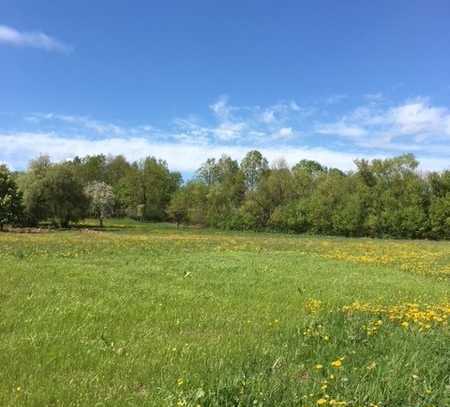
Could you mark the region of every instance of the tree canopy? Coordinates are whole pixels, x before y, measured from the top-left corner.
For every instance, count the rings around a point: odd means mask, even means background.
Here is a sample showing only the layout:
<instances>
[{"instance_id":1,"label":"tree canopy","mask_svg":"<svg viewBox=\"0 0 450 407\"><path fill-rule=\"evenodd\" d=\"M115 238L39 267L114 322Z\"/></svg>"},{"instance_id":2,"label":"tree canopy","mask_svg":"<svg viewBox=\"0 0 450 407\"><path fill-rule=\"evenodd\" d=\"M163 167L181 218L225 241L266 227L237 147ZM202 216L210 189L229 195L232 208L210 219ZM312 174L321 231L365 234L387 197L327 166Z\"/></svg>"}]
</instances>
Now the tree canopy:
<instances>
[{"instance_id":1,"label":"tree canopy","mask_svg":"<svg viewBox=\"0 0 450 407\"><path fill-rule=\"evenodd\" d=\"M4 225L16 223L20 221L22 214L22 196L18 189L11 173L5 165L0 165L0 228L2 231Z\"/></svg>"},{"instance_id":2,"label":"tree canopy","mask_svg":"<svg viewBox=\"0 0 450 407\"><path fill-rule=\"evenodd\" d=\"M450 238L450 170L440 172L422 173L418 170L418 162L411 153L387 159L355 160L355 170L346 172L333 168L329 168L314 160L301 159L291 167L283 159L270 163L258 150L251 150L239 162L226 155L216 158L208 158L188 182L183 183L180 173L171 171L165 161L152 157L130 163L121 155L115 157L102 155L79 157L57 164L53 163L45 155L32 160L27 171L16 175L18 188L10 187L15 184L6 168L2 168L3 185L2 190L2 224L13 223L20 218L22 223L35 224L42 221L49 221L62 226L78 221L89 213L102 223L105 216L128 216L145 221L166 221L229 229L270 230L297 233L305 232L331 235L412 238ZM12 191L13 198L4 198L7 189ZM23 214L18 210L23 206Z\"/></svg>"}]
</instances>

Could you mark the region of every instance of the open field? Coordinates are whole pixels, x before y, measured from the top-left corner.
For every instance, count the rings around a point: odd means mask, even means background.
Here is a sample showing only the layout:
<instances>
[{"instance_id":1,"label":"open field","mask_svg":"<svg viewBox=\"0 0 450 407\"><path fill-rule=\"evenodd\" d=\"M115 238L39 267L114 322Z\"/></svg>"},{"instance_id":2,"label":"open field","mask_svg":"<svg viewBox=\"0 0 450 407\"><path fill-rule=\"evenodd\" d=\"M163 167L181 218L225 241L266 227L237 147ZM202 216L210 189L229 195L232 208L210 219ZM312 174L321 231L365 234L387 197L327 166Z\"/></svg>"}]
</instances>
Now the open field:
<instances>
[{"instance_id":1,"label":"open field","mask_svg":"<svg viewBox=\"0 0 450 407\"><path fill-rule=\"evenodd\" d=\"M319 406L407 406L450 406L450 340L448 323L450 315L450 242L404 241L305 237L276 234L237 233L190 229L177 230L171 225L142 225L129 221L110 222L103 232L80 230L34 234L0 233L0 406Z\"/></svg>"}]
</instances>

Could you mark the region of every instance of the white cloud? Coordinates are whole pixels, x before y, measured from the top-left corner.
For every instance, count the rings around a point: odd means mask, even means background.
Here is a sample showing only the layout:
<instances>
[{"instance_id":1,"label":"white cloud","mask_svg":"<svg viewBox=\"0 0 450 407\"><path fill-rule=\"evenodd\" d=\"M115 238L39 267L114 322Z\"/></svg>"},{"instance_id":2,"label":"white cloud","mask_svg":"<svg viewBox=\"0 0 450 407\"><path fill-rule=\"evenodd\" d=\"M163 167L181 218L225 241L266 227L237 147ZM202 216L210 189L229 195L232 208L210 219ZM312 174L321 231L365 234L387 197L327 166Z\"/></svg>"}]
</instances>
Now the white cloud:
<instances>
[{"instance_id":1,"label":"white cloud","mask_svg":"<svg viewBox=\"0 0 450 407\"><path fill-rule=\"evenodd\" d=\"M221 141L227 141L239 139L245 127L245 123L240 122L238 123L228 122L224 122L212 130L213 134Z\"/></svg>"},{"instance_id":2,"label":"white cloud","mask_svg":"<svg viewBox=\"0 0 450 407\"><path fill-rule=\"evenodd\" d=\"M275 115L275 111L270 109L266 109L261 115L261 120L263 123L270 124L275 122L276 120Z\"/></svg>"},{"instance_id":3,"label":"white cloud","mask_svg":"<svg viewBox=\"0 0 450 407\"><path fill-rule=\"evenodd\" d=\"M359 107L336 121L329 123L320 123L315 126L316 134L328 135L351 139L355 146L376 148L388 150L397 150L401 148L409 148L407 150L430 151L439 140L443 141L444 150L440 153L450 153L450 144L446 145L450 137L450 112L447 108L432 106L423 97L396 106L386 107L381 107L373 105Z\"/></svg>"},{"instance_id":4,"label":"white cloud","mask_svg":"<svg viewBox=\"0 0 450 407\"><path fill-rule=\"evenodd\" d=\"M420 101L410 103L391 109L387 118L396 128L400 134L421 135L427 136L440 133L443 135L450 136L450 130L449 126L450 120L450 113L447 108L437 107L433 107L427 104L423 101L419 100Z\"/></svg>"},{"instance_id":5,"label":"white cloud","mask_svg":"<svg viewBox=\"0 0 450 407\"><path fill-rule=\"evenodd\" d=\"M157 136L160 130L148 124L133 126L123 126L108 122L95 120L85 116L68 115L64 115L52 113L34 113L25 117L25 120L32 123L47 123L60 130L65 130L66 131L71 129L82 133L87 131L91 134L105 136Z\"/></svg>"},{"instance_id":6,"label":"white cloud","mask_svg":"<svg viewBox=\"0 0 450 407\"><path fill-rule=\"evenodd\" d=\"M260 112L261 109L258 107L251 110L257 110L257 121L258 121L266 125L270 125L278 123L286 122L301 113L304 114L308 114L309 110L303 109L294 101L288 102L281 102L267 107Z\"/></svg>"},{"instance_id":7,"label":"white cloud","mask_svg":"<svg viewBox=\"0 0 450 407\"><path fill-rule=\"evenodd\" d=\"M295 136L295 134L294 130L290 127L282 127L272 134L274 139L282 140L286 140L291 138Z\"/></svg>"},{"instance_id":8,"label":"white cloud","mask_svg":"<svg viewBox=\"0 0 450 407\"><path fill-rule=\"evenodd\" d=\"M22 47L30 47L43 49L49 51L70 52L71 47L42 32L22 32L5 25L0 25L0 42L8 45Z\"/></svg>"},{"instance_id":9,"label":"white cloud","mask_svg":"<svg viewBox=\"0 0 450 407\"><path fill-rule=\"evenodd\" d=\"M223 120L228 120L231 114L232 107L228 104L228 98L226 95L222 95L216 102L210 105L210 109L214 112L218 119Z\"/></svg>"},{"instance_id":10,"label":"white cloud","mask_svg":"<svg viewBox=\"0 0 450 407\"><path fill-rule=\"evenodd\" d=\"M207 143L210 137L210 129L199 124L193 119L183 119L179 118L174 121L175 126L174 135L174 140L179 141L187 142L191 144L202 144Z\"/></svg>"},{"instance_id":11,"label":"white cloud","mask_svg":"<svg viewBox=\"0 0 450 407\"><path fill-rule=\"evenodd\" d=\"M383 155L372 155L335 151L324 148L315 148L284 145L267 147L206 144L201 145L182 142L177 143L161 142L154 142L140 137L128 138L117 137L94 140L81 137L75 138L66 138L50 133L16 133L12 134L0 134L1 155L0 159L8 163L13 168L24 168L30 160L41 154L49 154L53 160L60 161L79 156L98 154L123 154L130 160L136 160L152 155L166 160L171 169L186 172L194 172L207 157L219 157L223 154L229 155L233 158L240 160L251 149L257 148L271 161L275 161L281 158L285 158L289 165L293 165L303 158L316 160L327 166L337 167L343 170L354 169L353 160L362 156L369 159L386 157ZM447 168L449 164L447 159L427 158L419 159L423 163L422 168L429 170L435 170Z\"/></svg>"},{"instance_id":12,"label":"white cloud","mask_svg":"<svg viewBox=\"0 0 450 407\"><path fill-rule=\"evenodd\" d=\"M354 138L358 138L367 134L367 132L362 128L358 126L354 125L348 124L344 121L339 122L320 125L317 126L316 131L317 133L327 135L338 135L344 137Z\"/></svg>"},{"instance_id":13,"label":"white cloud","mask_svg":"<svg viewBox=\"0 0 450 407\"><path fill-rule=\"evenodd\" d=\"M120 126L110 123L97 121L84 116L62 115L51 113L44 114L36 113L26 117L26 120L33 122L50 121L55 122L55 121L64 123L70 125L82 127L82 128L94 131L96 133L103 135L107 134L112 135L123 135L130 132L130 128L126 129ZM144 131L151 126L141 126L140 129Z\"/></svg>"},{"instance_id":14,"label":"white cloud","mask_svg":"<svg viewBox=\"0 0 450 407\"><path fill-rule=\"evenodd\" d=\"M387 156L410 152L431 161L426 161L428 168L447 167L450 154L450 110L445 107L433 106L428 100L421 98L395 105L386 103L369 103L351 110L329 122L320 121L325 116L316 111L292 102L281 102L266 106L231 106L223 95L210 106L213 117L201 118L192 115L174 120L170 125L163 128L156 128L148 124L133 125L100 121L87 116L36 113L26 117L27 123L14 124L15 134L4 132L0 141L0 160L6 160L11 164L19 161L23 164L37 154L47 152L57 159L79 155L103 153L117 154L123 151L132 160L150 154L165 158L173 167L185 171L197 168L199 157L230 152L237 157L253 147L266 151L269 157L286 157L289 161L295 157L316 159L326 164L348 169L353 157ZM20 131L20 124L29 132Z\"/></svg>"}]
</instances>

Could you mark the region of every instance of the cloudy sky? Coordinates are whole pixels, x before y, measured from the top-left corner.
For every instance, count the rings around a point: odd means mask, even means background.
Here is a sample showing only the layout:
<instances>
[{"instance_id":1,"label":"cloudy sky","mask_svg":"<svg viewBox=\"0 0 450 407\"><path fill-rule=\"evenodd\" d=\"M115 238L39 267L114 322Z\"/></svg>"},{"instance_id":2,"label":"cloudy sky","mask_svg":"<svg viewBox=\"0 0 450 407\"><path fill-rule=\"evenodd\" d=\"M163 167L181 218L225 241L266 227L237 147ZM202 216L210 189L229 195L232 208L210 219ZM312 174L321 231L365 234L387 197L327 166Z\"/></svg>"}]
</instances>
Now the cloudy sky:
<instances>
[{"instance_id":1,"label":"cloudy sky","mask_svg":"<svg viewBox=\"0 0 450 407\"><path fill-rule=\"evenodd\" d=\"M292 164L305 157L344 169L351 169L353 159L393 156L412 151L419 159L424 170L450 168L450 5L448 0L418 1L279 1L135 1L131 2L87 1L4 0L0 4L0 160L15 169L24 169L30 159L40 154L49 154L55 161L90 154L123 154L133 160L150 155L165 159L171 168L189 175L208 157L219 157L223 152L239 160L249 149L258 148L271 160L283 157Z\"/></svg>"}]
</instances>

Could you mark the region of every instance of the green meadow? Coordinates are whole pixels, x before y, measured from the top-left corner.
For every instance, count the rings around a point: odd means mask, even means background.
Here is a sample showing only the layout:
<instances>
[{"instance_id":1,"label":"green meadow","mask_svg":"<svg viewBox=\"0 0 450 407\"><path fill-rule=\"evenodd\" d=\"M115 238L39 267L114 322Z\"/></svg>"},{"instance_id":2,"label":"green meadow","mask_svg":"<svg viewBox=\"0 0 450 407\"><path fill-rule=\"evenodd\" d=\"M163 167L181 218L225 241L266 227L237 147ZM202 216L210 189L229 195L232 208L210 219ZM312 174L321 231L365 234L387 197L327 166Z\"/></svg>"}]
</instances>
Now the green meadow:
<instances>
[{"instance_id":1,"label":"green meadow","mask_svg":"<svg viewBox=\"0 0 450 407\"><path fill-rule=\"evenodd\" d=\"M38 233L0 233L0 406L297 406L444 407L450 405L450 340L448 323L450 315L450 242L330 238L280 234L227 232L192 228L177 228L168 224L145 224L129 221L108 221L103 231L91 226L65 231L42 231Z\"/></svg>"}]
</instances>

